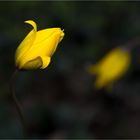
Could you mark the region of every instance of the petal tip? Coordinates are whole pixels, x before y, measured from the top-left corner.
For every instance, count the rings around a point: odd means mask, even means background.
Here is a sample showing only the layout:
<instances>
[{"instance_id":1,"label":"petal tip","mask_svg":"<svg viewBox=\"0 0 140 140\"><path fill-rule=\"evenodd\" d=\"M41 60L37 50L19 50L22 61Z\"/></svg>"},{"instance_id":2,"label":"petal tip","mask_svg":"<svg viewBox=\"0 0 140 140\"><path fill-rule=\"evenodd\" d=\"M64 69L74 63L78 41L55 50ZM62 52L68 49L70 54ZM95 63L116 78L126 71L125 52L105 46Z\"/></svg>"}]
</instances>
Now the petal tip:
<instances>
[{"instance_id":1,"label":"petal tip","mask_svg":"<svg viewBox=\"0 0 140 140\"><path fill-rule=\"evenodd\" d=\"M32 20L27 20L23 22L29 24L35 29L33 30L37 31L37 27L36 23Z\"/></svg>"}]
</instances>

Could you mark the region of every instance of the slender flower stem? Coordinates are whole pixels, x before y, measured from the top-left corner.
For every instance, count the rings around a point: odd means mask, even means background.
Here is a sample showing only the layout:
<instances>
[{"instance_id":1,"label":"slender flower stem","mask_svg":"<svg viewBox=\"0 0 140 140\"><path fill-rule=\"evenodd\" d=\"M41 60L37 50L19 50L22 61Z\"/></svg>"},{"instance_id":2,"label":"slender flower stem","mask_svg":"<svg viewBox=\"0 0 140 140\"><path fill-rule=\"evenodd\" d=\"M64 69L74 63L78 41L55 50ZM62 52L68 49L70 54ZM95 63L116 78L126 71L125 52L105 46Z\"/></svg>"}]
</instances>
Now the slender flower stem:
<instances>
[{"instance_id":1,"label":"slender flower stem","mask_svg":"<svg viewBox=\"0 0 140 140\"><path fill-rule=\"evenodd\" d=\"M18 69L15 69L14 73L13 73L11 78L10 81L10 85L11 95L16 107L17 112L19 116L21 124L22 124L23 131L25 136L27 136L27 127L23 113L22 107L21 106L16 96L15 91L15 87L14 86L17 74L19 71Z\"/></svg>"}]
</instances>

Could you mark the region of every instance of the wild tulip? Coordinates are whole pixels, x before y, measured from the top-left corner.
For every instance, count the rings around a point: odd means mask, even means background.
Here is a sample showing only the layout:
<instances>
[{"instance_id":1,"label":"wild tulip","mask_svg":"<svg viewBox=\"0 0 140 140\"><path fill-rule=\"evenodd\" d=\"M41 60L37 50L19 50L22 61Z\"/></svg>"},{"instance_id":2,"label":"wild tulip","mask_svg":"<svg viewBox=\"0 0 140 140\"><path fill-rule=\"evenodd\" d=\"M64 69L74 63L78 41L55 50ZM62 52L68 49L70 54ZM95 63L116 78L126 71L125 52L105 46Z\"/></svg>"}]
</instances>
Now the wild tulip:
<instances>
[{"instance_id":1,"label":"wild tulip","mask_svg":"<svg viewBox=\"0 0 140 140\"><path fill-rule=\"evenodd\" d=\"M95 87L98 89L112 85L113 81L114 82L123 76L128 69L128 68L130 64L131 57L130 56L129 51L123 48L118 47L114 49L97 63L97 64L89 66L88 68L88 72L91 74L96 76Z\"/></svg>"},{"instance_id":2,"label":"wild tulip","mask_svg":"<svg viewBox=\"0 0 140 140\"><path fill-rule=\"evenodd\" d=\"M25 38L20 44L16 51L15 58L16 67L19 69L25 69L27 70L32 69L36 69L41 68L39 69L44 69L49 65L52 56L56 50L59 43L60 43L64 36L64 31L59 28L50 28L37 31L37 26L35 22L31 20L28 20L24 22L30 24L33 28L28 34Z\"/></svg>"}]
</instances>

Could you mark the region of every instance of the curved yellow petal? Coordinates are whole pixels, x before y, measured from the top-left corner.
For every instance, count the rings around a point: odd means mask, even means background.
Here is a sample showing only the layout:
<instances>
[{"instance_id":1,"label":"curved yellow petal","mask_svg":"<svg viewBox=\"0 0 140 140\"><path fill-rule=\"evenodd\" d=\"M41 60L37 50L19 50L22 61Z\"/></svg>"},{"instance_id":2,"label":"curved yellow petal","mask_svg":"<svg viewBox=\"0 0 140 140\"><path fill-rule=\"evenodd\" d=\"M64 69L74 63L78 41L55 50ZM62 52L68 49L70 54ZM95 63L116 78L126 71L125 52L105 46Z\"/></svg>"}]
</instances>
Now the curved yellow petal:
<instances>
[{"instance_id":1,"label":"curved yellow petal","mask_svg":"<svg viewBox=\"0 0 140 140\"><path fill-rule=\"evenodd\" d=\"M36 69L41 67L43 63L42 60L43 59L39 56L37 57L36 58L31 60L27 62L23 65L22 65L18 68L22 69L26 69L28 70L31 69Z\"/></svg>"},{"instance_id":2,"label":"curved yellow petal","mask_svg":"<svg viewBox=\"0 0 140 140\"><path fill-rule=\"evenodd\" d=\"M20 59L27 53L25 52L29 52L28 51L31 47L35 39L36 33L36 24L32 21L26 21L26 23L31 23L29 24L33 25L33 30L31 30L25 38L20 44L17 49L16 52L15 56L16 66L18 66L20 62Z\"/></svg>"},{"instance_id":3,"label":"curved yellow petal","mask_svg":"<svg viewBox=\"0 0 140 140\"><path fill-rule=\"evenodd\" d=\"M51 58L50 57L42 56L41 57L43 63L41 67L39 68L44 69L49 65L49 64L51 60Z\"/></svg>"},{"instance_id":4,"label":"curved yellow petal","mask_svg":"<svg viewBox=\"0 0 140 140\"><path fill-rule=\"evenodd\" d=\"M26 20L28 21L24 21L24 23L27 23L31 25L35 31L37 31L37 27L36 23L32 20Z\"/></svg>"}]
</instances>

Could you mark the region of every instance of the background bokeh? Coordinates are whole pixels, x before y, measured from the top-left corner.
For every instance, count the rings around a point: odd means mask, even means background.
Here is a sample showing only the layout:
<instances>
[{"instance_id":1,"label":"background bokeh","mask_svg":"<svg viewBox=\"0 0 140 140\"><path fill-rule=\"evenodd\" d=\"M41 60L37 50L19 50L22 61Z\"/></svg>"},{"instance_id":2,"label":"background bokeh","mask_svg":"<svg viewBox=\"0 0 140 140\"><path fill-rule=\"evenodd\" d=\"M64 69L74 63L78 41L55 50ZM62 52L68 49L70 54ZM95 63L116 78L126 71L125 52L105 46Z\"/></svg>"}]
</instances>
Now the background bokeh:
<instances>
[{"instance_id":1,"label":"background bokeh","mask_svg":"<svg viewBox=\"0 0 140 140\"><path fill-rule=\"evenodd\" d=\"M119 45L122 45L135 38L140 36L140 2L123 2L117 1L103 2L91 1L87 2L81 1L23 1L12 1L7 2L1 1L0 4L0 138L23 138L22 128L13 102L10 95L9 84L9 80L15 68L14 59L15 51L21 41L32 28L24 23L24 21L30 19L34 20L37 23L39 31L41 29L53 27L60 27L65 30L65 36L63 40L60 44L56 52L52 58L52 61L48 68L44 70L24 71L19 72L15 85L16 90L16 94L22 105L29 127L29 138L61 138L65 139L70 138L89 138L93 139L98 138L140 138L140 45L131 52L131 66L122 78L115 82L111 91L102 90L98 91L94 88L94 77L88 74L85 69L88 64L97 62L113 48Z\"/></svg>"}]
</instances>

